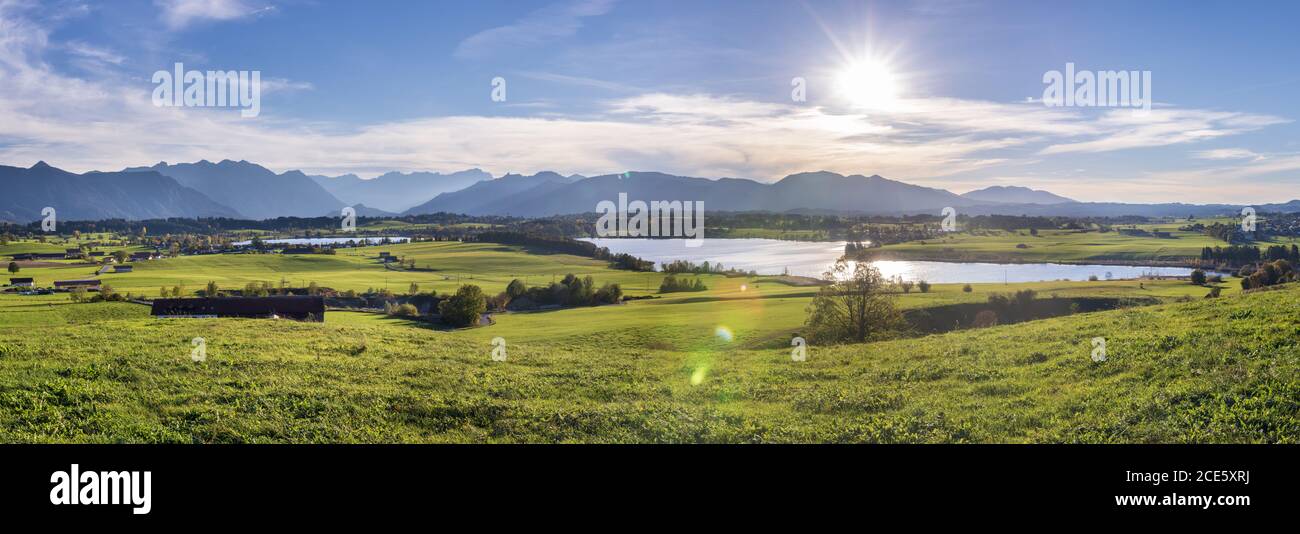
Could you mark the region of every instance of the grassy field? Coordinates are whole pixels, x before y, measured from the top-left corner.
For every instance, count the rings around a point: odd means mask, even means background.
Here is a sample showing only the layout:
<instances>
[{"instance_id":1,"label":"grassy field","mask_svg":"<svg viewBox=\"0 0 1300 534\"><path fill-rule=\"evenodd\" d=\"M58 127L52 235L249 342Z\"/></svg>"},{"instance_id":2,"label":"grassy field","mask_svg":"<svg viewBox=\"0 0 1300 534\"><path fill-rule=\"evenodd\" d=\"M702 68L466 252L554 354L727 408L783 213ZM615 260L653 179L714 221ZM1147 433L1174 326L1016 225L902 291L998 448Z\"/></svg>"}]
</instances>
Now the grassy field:
<instances>
[{"instance_id":1,"label":"grassy field","mask_svg":"<svg viewBox=\"0 0 1300 534\"><path fill-rule=\"evenodd\" d=\"M331 311L323 323L226 319L153 319L145 306L127 303L72 303L67 295L0 295L0 442L1198 442L1298 442L1299 288L1242 295L1234 279L1223 282L1221 299L1203 299L1208 289L1172 279L1012 284L937 284L927 293L896 295L901 309L987 301L990 294L1030 289L1045 297L1147 297L1162 305L860 345L810 348L807 362L791 361L790 338L800 331L815 288L785 285L770 277L704 276L708 291L657 295L661 274L612 270L602 261L494 244L436 242L342 250L338 255L207 255L138 262L134 273L99 276L118 291L155 296L161 286L183 285L189 294L212 281L232 290L259 281L359 290L386 287L402 294L412 282L445 294L472 282L493 295L515 277L540 285L571 273L622 284L628 294L657 296L620 305L498 315L491 327L452 331L378 314ZM53 280L92 277L95 267L63 262L58 266L23 268L45 286ZM377 260L380 250L417 260L417 271L393 271ZM1103 363L1091 360L1091 338L1106 337L1110 358ZM509 359L492 361L493 338L505 339ZM194 337L206 340L206 361L191 361ZM0 254L19 253L31 244L11 243ZM1077 237L1047 233L1041 239L1064 242Z\"/></svg>"},{"instance_id":2,"label":"grassy field","mask_svg":"<svg viewBox=\"0 0 1300 534\"><path fill-rule=\"evenodd\" d=\"M598 308L510 316L493 327L448 333L374 315L334 312L326 323L248 320L161 320L148 318L144 307L130 304L72 304L57 297L0 300L0 442L857 442L1294 442L1300 439L1300 348L1299 289L1293 289L1093 314L856 346L811 347L807 362L792 362L789 348L762 340L774 328L763 321L787 314L760 298L689 314L692 302L642 301L618 307L623 316ZM492 362L490 336L507 339L508 360ZM1108 361L1091 361L1092 337L1107 338ZM192 338L206 339L207 361L190 361Z\"/></svg>"},{"instance_id":3,"label":"grassy field","mask_svg":"<svg viewBox=\"0 0 1300 534\"><path fill-rule=\"evenodd\" d=\"M861 345L810 348L808 362L792 362L788 340L799 330L815 288L784 285L767 278L705 277L709 291L671 294L615 306L498 315L495 326L459 331L436 330L417 322L358 312L329 312L325 323L224 319L152 319L146 306L123 303L74 304L65 296L0 296L0 442L1227 442L1294 442L1300 439L1297 372L1300 288L1241 295L1230 279L1220 299L1202 299L1207 290L1181 281L1044 282L1029 284L936 285L932 291L898 296L903 309L987 300L989 294L1032 288L1042 296L1149 296L1167 304ZM612 270L591 259L486 244L424 243L350 250L335 256L228 255L187 257L137 263L137 273L102 276L119 290L153 294L161 284L199 289L211 279L228 288L263 280L361 290L385 283L400 292L411 282L447 293L459 283L475 283L494 293L518 275L538 284L569 272L623 284L632 295L652 293L662 275ZM415 258L423 272L391 272L375 259L379 250ZM89 276L87 265L23 269L40 280ZM1110 359L1093 363L1091 338L1106 337ZM493 337L505 338L509 359L492 362ZM206 340L206 361L191 361L192 339Z\"/></svg>"},{"instance_id":4,"label":"grassy field","mask_svg":"<svg viewBox=\"0 0 1300 534\"><path fill-rule=\"evenodd\" d=\"M210 280L227 289L239 289L249 282L267 281L277 286L282 279L293 287L303 287L312 282L339 290L391 289L396 292L405 292L412 281L424 290L453 291L461 284L473 283L494 294L502 290L515 277L534 283L549 283L553 277L562 277L568 273L594 276L599 283L610 282L620 283L632 291L649 287L656 291L662 275L647 275L611 269L602 261L562 254L525 254L521 248L494 244L447 242L432 242L343 249L336 255L299 255L253 254L190 256L133 263L134 272L125 274L107 273L99 278L120 292L137 292L156 297L161 286L182 286L191 292L203 288ZM66 262L60 267L24 268L19 275L34 277L39 285L49 285L53 280L87 278L95 274L96 266ZM418 271L391 270L378 260L379 251L415 259Z\"/></svg>"}]
</instances>

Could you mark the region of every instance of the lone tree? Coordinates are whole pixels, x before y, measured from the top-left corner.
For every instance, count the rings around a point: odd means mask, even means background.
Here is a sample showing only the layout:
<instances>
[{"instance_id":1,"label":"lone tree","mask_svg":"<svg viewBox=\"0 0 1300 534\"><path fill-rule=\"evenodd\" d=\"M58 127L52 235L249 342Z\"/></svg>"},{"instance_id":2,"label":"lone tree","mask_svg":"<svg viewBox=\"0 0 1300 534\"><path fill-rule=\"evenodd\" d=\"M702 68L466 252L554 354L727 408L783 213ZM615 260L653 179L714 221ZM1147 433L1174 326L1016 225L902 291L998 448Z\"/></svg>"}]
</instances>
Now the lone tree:
<instances>
[{"instance_id":1,"label":"lone tree","mask_svg":"<svg viewBox=\"0 0 1300 534\"><path fill-rule=\"evenodd\" d=\"M7 269L9 273L13 274L14 273L18 273L20 270L20 266L15 261L11 261L8 265Z\"/></svg>"},{"instance_id":2,"label":"lone tree","mask_svg":"<svg viewBox=\"0 0 1300 534\"><path fill-rule=\"evenodd\" d=\"M486 298L479 287L475 285L464 285L459 288L454 296L444 300L438 304L438 309L443 321L454 326L462 327L476 325L481 315L486 312L487 308Z\"/></svg>"},{"instance_id":3,"label":"lone tree","mask_svg":"<svg viewBox=\"0 0 1300 534\"><path fill-rule=\"evenodd\" d=\"M1206 276L1205 272L1200 269L1197 269L1191 272L1190 279L1192 284L1197 285L1204 285L1206 282Z\"/></svg>"},{"instance_id":4,"label":"lone tree","mask_svg":"<svg viewBox=\"0 0 1300 534\"><path fill-rule=\"evenodd\" d=\"M881 339L903 326L903 320L887 290L889 283L874 266L866 262L851 263L841 257L823 277L829 283L822 287L808 308L807 324L812 338L824 343L843 342L862 342Z\"/></svg>"}]
</instances>

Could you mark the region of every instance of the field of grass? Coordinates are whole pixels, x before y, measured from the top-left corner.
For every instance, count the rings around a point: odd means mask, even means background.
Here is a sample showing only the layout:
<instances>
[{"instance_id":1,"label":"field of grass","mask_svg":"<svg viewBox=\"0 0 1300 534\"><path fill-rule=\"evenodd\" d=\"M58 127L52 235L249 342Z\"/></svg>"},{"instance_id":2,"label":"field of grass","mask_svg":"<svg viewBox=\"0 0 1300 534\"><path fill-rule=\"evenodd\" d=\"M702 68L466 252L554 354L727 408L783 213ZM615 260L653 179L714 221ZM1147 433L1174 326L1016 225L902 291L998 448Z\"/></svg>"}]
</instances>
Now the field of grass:
<instances>
[{"instance_id":1,"label":"field of grass","mask_svg":"<svg viewBox=\"0 0 1300 534\"><path fill-rule=\"evenodd\" d=\"M54 297L0 299L0 442L857 442L1294 442L1300 439L1300 317L1300 287L1282 290L1093 314L856 346L810 347L807 362L792 362L789 348L766 338L779 329L768 321L791 315L777 299L748 299L691 311L704 302L639 301L622 306L506 316L494 327L448 333L368 314L332 313L326 323L253 320L164 320L148 318L146 307L128 304L72 304ZM492 362L490 337L507 339L508 360ZM1108 360L1092 362L1093 337L1107 338ZM207 361L191 362L191 339L205 338Z\"/></svg>"},{"instance_id":2,"label":"field of grass","mask_svg":"<svg viewBox=\"0 0 1300 534\"><path fill-rule=\"evenodd\" d=\"M476 284L493 294L502 291L513 278L521 278L532 284L548 283L569 273L593 276L598 283L621 283L630 292L657 290L662 274L643 274L610 269L604 261L563 254L525 254L520 247L479 243L433 242L343 249L336 255L301 255L249 254L189 256L133 263L134 272L124 274L106 273L98 278L120 292L134 292L156 297L160 287L183 286L188 293L203 288L211 280L226 289L242 289L247 283L267 281L277 286L282 279L293 287L303 287L311 283L339 290L390 289L404 293L413 281L423 290L454 291L460 284ZM39 285L49 285L54 280L91 278L98 267L67 262L66 266L24 268L19 275L34 277ZM392 270L378 260L380 250L415 259L417 271Z\"/></svg>"},{"instance_id":3,"label":"field of grass","mask_svg":"<svg viewBox=\"0 0 1300 534\"><path fill-rule=\"evenodd\" d=\"M127 303L72 303L66 295L0 295L0 442L1213 442L1300 442L1300 346L1300 287L1242 295L1233 279L1225 282L1221 299L1202 299L1208 289L1173 280L973 284L969 294L958 284L936 284L931 292L897 296L902 309L986 301L989 295L1031 288L1042 297L1150 297L1165 304L868 344L810 348L807 362L791 361L790 337L799 332L815 287L796 287L760 278L707 276L705 292L668 294L620 305L496 315L496 325L454 332L379 314L330 311L324 323L228 319L153 319L145 306ZM227 289L262 280L360 290L387 285L400 293L413 281L443 294L471 282L494 294L517 276L539 285L570 272L622 284L631 295L655 294L662 274L619 271L591 259L498 245L439 242L345 250L336 256L230 255L194 256L136 263L136 273L101 276L118 290L154 295L161 285L200 289L211 279ZM91 276L89 265L23 269L40 281ZM377 261L379 250L416 259L420 271L391 271ZM1108 360L1092 362L1093 337L1107 338ZM508 360L491 359L494 337L505 338ZM206 340L206 361L191 361L194 337Z\"/></svg>"}]
</instances>

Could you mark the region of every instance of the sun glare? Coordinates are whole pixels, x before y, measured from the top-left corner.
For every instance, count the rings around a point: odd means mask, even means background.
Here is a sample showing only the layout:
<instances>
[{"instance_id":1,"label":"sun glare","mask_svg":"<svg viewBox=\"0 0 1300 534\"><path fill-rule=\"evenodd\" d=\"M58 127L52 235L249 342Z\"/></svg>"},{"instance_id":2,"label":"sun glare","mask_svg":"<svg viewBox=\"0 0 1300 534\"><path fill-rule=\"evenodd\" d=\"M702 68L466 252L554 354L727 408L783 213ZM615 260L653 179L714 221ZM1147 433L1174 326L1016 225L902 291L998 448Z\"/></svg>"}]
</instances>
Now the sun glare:
<instances>
[{"instance_id":1,"label":"sun glare","mask_svg":"<svg viewBox=\"0 0 1300 534\"><path fill-rule=\"evenodd\" d=\"M837 83L840 94L855 106L879 110L887 110L895 107L898 100L899 86L897 78L886 64L876 61L860 61L847 67L838 77Z\"/></svg>"}]
</instances>

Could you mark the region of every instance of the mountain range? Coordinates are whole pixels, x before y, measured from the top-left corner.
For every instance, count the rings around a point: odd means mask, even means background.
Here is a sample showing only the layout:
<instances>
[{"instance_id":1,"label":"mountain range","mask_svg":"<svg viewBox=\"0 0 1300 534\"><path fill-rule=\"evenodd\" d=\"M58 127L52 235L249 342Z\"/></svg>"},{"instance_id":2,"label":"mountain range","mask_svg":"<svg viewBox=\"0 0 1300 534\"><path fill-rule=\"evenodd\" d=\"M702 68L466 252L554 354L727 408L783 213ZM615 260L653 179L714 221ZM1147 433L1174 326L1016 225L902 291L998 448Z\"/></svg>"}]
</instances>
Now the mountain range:
<instances>
[{"instance_id":1,"label":"mountain range","mask_svg":"<svg viewBox=\"0 0 1300 534\"><path fill-rule=\"evenodd\" d=\"M56 220L146 219L176 217L238 217L238 212L214 201L199 191L182 185L172 178L152 171L140 172L93 172L78 175L52 167L42 161L27 169L0 165L0 220L27 222L41 220L43 208L54 207Z\"/></svg>"},{"instance_id":2,"label":"mountain range","mask_svg":"<svg viewBox=\"0 0 1300 534\"><path fill-rule=\"evenodd\" d=\"M958 195L946 190L915 185L877 176L845 175L824 171L793 174L771 184L738 178L705 179L652 172L631 172L590 177L544 172L531 175L507 174L497 179L477 168L449 174L393 172L368 180L354 176L309 176L297 169L278 174L253 162L224 160L217 163L205 161L128 168L118 172L69 173L41 162L30 168L0 166L0 220L26 223L40 219L43 207L56 207L62 220L139 219L174 217L221 217L261 219L289 216L305 217L336 216L344 206L353 206L361 216L419 215L439 212L530 217L594 212L599 201L617 201L621 192L631 200L701 201L707 210L882 215L937 214L949 206L968 216L985 214L1063 216L1204 216L1240 213L1240 205L1144 204L1079 202L1049 192L1016 186L994 186ZM1260 212L1300 212L1300 199L1284 203L1252 206Z\"/></svg>"},{"instance_id":3,"label":"mountain range","mask_svg":"<svg viewBox=\"0 0 1300 534\"><path fill-rule=\"evenodd\" d=\"M262 166L245 161L222 160L219 164L203 160L196 163L169 164L161 162L151 167L127 168L123 172L149 171L173 178L182 185L201 192L215 202L231 207L245 218L265 219L283 216L316 217L328 212L337 213L346 205L300 171L292 170L278 175Z\"/></svg>"}]
</instances>

